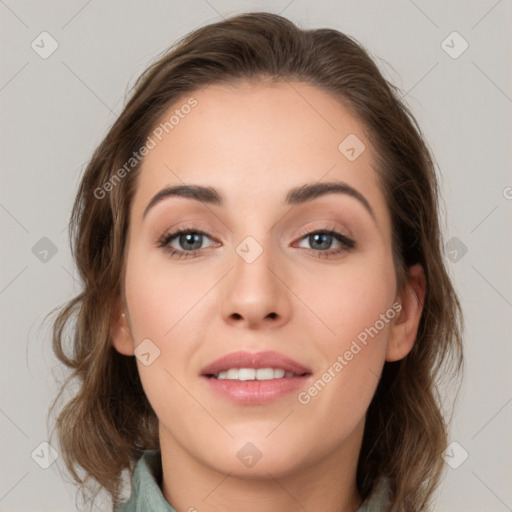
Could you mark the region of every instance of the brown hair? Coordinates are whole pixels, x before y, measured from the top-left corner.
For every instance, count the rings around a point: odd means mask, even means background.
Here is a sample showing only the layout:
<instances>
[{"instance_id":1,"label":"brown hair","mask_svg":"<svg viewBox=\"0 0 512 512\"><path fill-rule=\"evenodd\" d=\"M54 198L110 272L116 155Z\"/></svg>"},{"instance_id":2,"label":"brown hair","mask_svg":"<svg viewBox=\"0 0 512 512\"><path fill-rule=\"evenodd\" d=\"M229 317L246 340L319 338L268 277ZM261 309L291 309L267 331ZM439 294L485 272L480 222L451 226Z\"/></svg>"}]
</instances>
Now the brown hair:
<instances>
[{"instance_id":1,"label":"brown hair","mask_svg":"<svg viewBox=\"0 0 512 512\"><path fill-rule=\"evenodd\" d=\"M411 352L402 360L387 364L368 412L357 474L358 489L365 498L384 476L389 483L391 511L425 511L443 470L442 453L447 443L447 426L440 409L439 376L457 375L462 365L462 312L443 260L439 213L439 192L433 160L414 117L400 99L400 91L386 80L366 51L353 39L333 29L302 29L275 13L246 13L198 29L181 40L139 76L127 105L93 155L80 185L71 216L70 233L73 254L83 283L83 291L61 309L54 322L53 347L58 359L72 370L53 403L52 410L69 382L77 378L79 385L76 395L62 408L56 422L61 453L69 471L84 492L89 481L100 483L116 503L120 496L123 470L131 470L144 449L159 449L158 421L142 389L134 357L121 356L112 346L109 331L115 302L122 292L123 266L130 205L136 187L137 165L101 199L98 192L143 144L164 112L181 97L209 84L237 84L244 80L265 81L300 81L319 87L341 101L365 127L376 150L377 168L392 220L393 247L398 286L404 285L406 268L419 262L425 270L427 288L416 342ZM65 327L73 319L73 332L69 354L65 349ZM82 479L76 470L79 466L86 473Z\"/></svg>"}]
</instances>

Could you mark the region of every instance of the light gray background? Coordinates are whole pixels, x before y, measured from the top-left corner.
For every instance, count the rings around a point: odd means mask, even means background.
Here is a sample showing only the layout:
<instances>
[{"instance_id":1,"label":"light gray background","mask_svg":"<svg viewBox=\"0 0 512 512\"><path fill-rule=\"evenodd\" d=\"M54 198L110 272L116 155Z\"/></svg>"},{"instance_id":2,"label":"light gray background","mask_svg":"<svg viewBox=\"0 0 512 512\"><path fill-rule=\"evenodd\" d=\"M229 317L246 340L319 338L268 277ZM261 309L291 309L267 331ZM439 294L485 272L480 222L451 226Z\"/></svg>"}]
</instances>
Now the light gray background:
<instances>
[{"instance_id":1,"label":"light gray background","mask_svg":"<svg viewBox=\"0 0 512 512\"><path fill-rule=\"evenodd\" d=\"M191 30L233 14L250 10L276 11L308 27L333 27L355 37L369 49L388 78L401 87L435 154L441 172L447 217L445 240L456 237L468 250L445 255L463 304L467 325L465 342L467 369L453 423L451 440L460 444L449 455L457 464L466 450L470 457L457 469L447 468L446 479L438 494L436 511L512 511L512 457L511 314L512 310L511 261L511 224L512 192L511 157L512 89L511 0L467 1L275 1L196 0L110 1L28 1L0 0L2 49L0 86L2 179L0 195L1 251L0 299L1 317L1 370L0 427L1 436L0 511L75 511L74 487L62 481L62 458L45 470L30 457L34 449L44 459L40 446L48 437L45 415L56 388L53 374L59 375L51 349L48 326L41 323L46 313L78 292L66 231L71 206L84 164L122 108L128 86L157 54ZM30 46L43 30L49 32L60 46L48 59L42 59ZM467 50L455 60L446 53L440 43L455 30L470 44ZM57 253L43 262L31 249L44 236L57 247ZM459 49L461 41L452 42L447 43Z\"/></svg>"}]
</instances>

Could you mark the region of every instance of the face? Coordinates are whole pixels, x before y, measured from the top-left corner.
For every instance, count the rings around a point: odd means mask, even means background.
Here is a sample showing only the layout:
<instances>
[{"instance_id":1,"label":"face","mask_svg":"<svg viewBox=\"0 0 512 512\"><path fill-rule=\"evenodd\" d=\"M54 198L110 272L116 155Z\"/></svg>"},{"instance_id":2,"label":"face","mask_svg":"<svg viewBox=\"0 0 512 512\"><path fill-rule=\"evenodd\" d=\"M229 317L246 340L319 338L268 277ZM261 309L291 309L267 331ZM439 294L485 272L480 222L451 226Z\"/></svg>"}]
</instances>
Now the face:
<instances>
[{"instance_id":1,"label":"face","mask_svg":"<svg viewBox=\"0 0 512 512\"><path fill-rule=\"evenodd\" d=\"M123 354L136 355L142 386L159 420L162 449L223 473L282 476L322 461L357 457L366 414L385 361L401 358L411 349L419 315L409 307L409 296L398 293L392 256L390 215L375 170L372 144L361 124L333 97L311 85L282 83L271 85L210 86L183 98L162 117L163 123L192 96L198 104L180 111L179 121L166 134L161 128L141 166L136 192L131 206L124 281L123 316L113 331L114 346ZM209 193L196 198L169 188L184 185L208 187ZM317 188L329 182L338 187Z\"/></svg>"}]
</instances>

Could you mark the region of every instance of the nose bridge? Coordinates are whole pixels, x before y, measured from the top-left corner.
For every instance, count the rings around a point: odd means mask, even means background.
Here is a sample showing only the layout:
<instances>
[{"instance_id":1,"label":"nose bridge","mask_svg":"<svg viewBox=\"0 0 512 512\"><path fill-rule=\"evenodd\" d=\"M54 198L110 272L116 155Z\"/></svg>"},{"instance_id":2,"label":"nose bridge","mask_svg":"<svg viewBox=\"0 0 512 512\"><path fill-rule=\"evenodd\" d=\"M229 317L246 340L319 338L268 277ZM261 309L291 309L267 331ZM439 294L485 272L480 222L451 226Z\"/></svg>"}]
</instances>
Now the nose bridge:
<instances>
[{"instance_id":1,"label":"nose bridge","mask_svg":"<svg viewBox=\"0 0 512 512\"><path fill-rule=\"evenodd\" d=\"M262 322L273 320L273 324L282 323L288 317L290 308L289 301L286 295L286 288L278 277L284 270L279 268L279 258L270 232L266 233L263 229L257 236L248 235L236 246L233 261L233 270L225 284L225 292L222 309L223 316L226 321L246 322L248 326L255 326Z\"/></svg>"}]
</instances>

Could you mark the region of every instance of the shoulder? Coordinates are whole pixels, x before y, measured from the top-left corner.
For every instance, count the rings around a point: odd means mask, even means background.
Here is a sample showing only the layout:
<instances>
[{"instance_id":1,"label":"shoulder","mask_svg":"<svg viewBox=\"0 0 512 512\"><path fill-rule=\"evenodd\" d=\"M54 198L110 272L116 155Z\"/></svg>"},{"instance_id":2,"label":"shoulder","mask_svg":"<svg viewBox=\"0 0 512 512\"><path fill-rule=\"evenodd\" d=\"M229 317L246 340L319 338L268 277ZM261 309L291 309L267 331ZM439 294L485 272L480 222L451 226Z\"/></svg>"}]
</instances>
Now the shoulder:
<instances>
[{"instance_id":1,"label":"shoulder","mask_svg":"<svg viewBox=\"0 0 512 512\"><path fill-rule=\"evenodd\" d=\"M365 500L361 506L356 512L383 512L386 508L388 504L389 500L389 487L388 482L383 478L377 485L369 497Z\"/></svg>"},{"instance_id":2,"label":"shoulder","mask_svg":"<svg viewBox=\"0 0 512 512\"><path fill-rule=\"evenodd\" d=\"M114 506L113 512L141 512L149 510L153 512L176 512L165 499L160 489L162 472L161 455L159 451L151 450L146 450L136 464L132 475L131 484L131 492L129 500L126 502L119 503Z\"/></svg>"}]
</instances>

